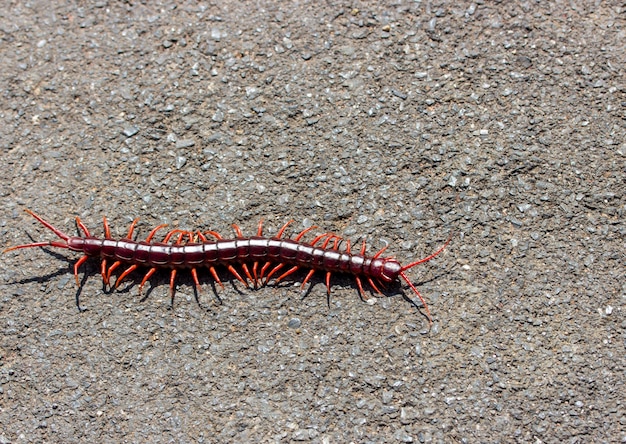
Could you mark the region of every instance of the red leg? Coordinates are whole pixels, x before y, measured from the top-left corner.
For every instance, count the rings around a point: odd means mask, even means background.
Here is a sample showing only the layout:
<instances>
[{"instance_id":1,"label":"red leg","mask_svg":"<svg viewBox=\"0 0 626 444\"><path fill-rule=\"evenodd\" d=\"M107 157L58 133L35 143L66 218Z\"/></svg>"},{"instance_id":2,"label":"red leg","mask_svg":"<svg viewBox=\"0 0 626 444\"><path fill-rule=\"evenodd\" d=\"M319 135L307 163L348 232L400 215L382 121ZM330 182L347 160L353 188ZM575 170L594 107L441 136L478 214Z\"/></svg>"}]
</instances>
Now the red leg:
<instances>
[{"instance_id":1,"label":"red leg","mask_svg":"<svg viewBox=\"0 0 626 444\"><path fill-rule=\"evenodd\" d=\"M258 275L258 265L259 265L258 261L253 262L252 270L252 274L255 287L256 289L258 286L259 280L263 277ZM256 235L260 237L262 236L263 232L263 219L260 219L258 225L257 233Z\"/></svg>"},{"instance_id":2,"label":"red leg","mask_svg":"<svg viewBox=\"0 0 626 444\"><path fill-rule=\"evenodd\" d=\"M303 281L301 287L301 289L304 289L305 284L308 282L315 272L316 271L315 269L311 269Z\"/></svg>"},{"instance_id":3,"label":"red leg","mask_svg":"<svg viewBox=\"0 0 626 444\"><path fill-rule=\"evenodd\" d=\"M284 264L281 263L281 264L276 265L269 273L266 278L266 282L268 282L272 276L273 275L282 268L283 268Z\"/></svg>"},{"instance_id":4,"label":"red leg","mask_svg":"<svg viewBox=\"0 0 626 444\"><path fill-rule=\"evenodd\" d=\"M266 262L263 266L260 273L260 279L263 279L265 275L265 274L272 264L271 262ZM267 278L266 277L265 282L267 282Z\"/></svg>"},{"instance_id":5,"label":"red leg","mask_svg":"<svg viewBox=\"0 0 626 444\"><path fill-rule=\"evenodd\" d=\"M170 231L169 231L164 238L163 243L169 243L171 239L174 235L178 234L179 236L176 242L174 243L180 244L182 240L182 239L188 232L184 230L179 229L175 229Z\"/></svg>"},{"instance_id":6,"label":"red leg","mask_svg":"<svg viewBox=\"0 0 626 444\"><path fill-rule=\"evenodd\" d=\"M433 323L431 315L428 307L425 300L403 271L401 271L399 275L406 281L409 286L419 298L423 305L427 315L429 322L430 326Z\"/></svg>"},{"instance_id":7,"label":"red leg","mask_svg":"<svg viewBox=\"0 0 626 444\"><path fill-rule=\"evenodd\" d=\"M103 280L103 282L105 286L109 286L110 284L108 280L107 279L106 271L107 267L107 260L103 257L101 264L101 273ZM110 227L107 220L106 216L103 216L103 225L104 229L105 239L111 239L111 234Z\"/></svg>"},{"instance_id":8,"label":"red leg","mask_svg":"<svg viewBox=\"0 0 626 444\"><path fill-rule=\"evenodd\" d=\"M373 259L375 259L379 257L381 257L379 256L383 254L382 253L386 250L388 246L386 246L384 247L373 256Z\"/></svg>"},{"instance_id":9,"label":"red leg","mask_svg":"<svg viewBox=\"0 0 626 444\"><path fill-rule=\"evenodd\" d=\"M176 269L172 269L171 275L170 278L170 290L171 304L173 307L175 292L175 279L177 271Z\"/></svg>"},{"instance_id":10,"label":"red leg","mask_svg":"<svg viewBox=\"0 0 626 444\"><path fill-rule=\"evenodd\" d=\"M310 245L314 246L315 244L325 237L328 237L329 239L333 237L335 237L336 236L330 233L325 233L320 235L319 235L313 239L310 243ZM327 245L328 242L327 241L325 245ZM325 247L326 246L322 247L325 248Z\"/></svg>"},{"instance_id":11,"label":"red leg","mask_svg":"<svg viewBox=\"0 0 626 444\"><path fill-rule=\"evenodd\" d=\"M257 261L256 261L253 263L252 272L254 279L255 284L255 288L257 288L258 284L259 278L257 270L258 270L258 265L259 265Z\"/></svg>"},{"instance_id":12,"label":"red leg","mask_svg":"<svg viewBox=\"0 0 626 444\"><path fill-rule=\"evenodd\" d=\"M82 222L79 217L76 217L76 223L80 229L84 232L86 237L91 237L91 235L89 231L85 225Z\"/></svg>"},{"instance_id":13,"label":"red leg","mask_svg":"<svg viewBox=\"0 0 626 444\"><path fill-rule=\"evenodd\" d=\"M330 298L331 289L330 282L331 272L329 271L327 271L326 275L326 279L327 293Z\"/></svg>"},{"instance_id":14,"label":"red leg","mask_svg":"<svg viewBox=\"0 0 626 444\"><path fill-rule=\"evenodd\" d=\"M368 300L369 298L364 291L362 285L360 278L357 276L355 277L357 285L357 286L359 293L364 300Z\"/></svg>"},{"instance_id":15,"label":"red leg","mask_svg":"<svg viewBox=\"0 0 626 444\"><path fill-rule=\"evenodd\" d=\"M292 274L298 270L299 268L298 266L294 266L291 268L276 279L276 283L280 282L282 279Z\"/></svg>"},{"instance_id":16,"label":"red leg","mask_svg":"<svg viewBox=\"0 0 626 444\"><path fill-rule=\"evenodd\" d=\"M289 220L278 232L275 237L276 238L281 238L283 235L287 227L293 222L294 222L293 220Z\"/></svg>"},{"instance_id":17,"label":"red leg","mask_svg":"<svg viewBox=\"0 0 626 444\"><path fill-rule=\"evenodd\" d=\"M74 268L74 272L77 285L80 286L78 274L78 270L80 266L88 260L89 256L86 255L82 257L75 263Z\"/></svg>"},{"instance_id":18,"label":"red leg","mask_svg":"<svg viewBox=\"0 0 626 444\"><path fill-rule=\"evenodd\" d=\"M226 268L234 275L236 279L237 279L246 285L246 287L249 287L249 285L247 281L243 279L232 265L231 265Z\"/></svg>"},{"instance_id":19,"label":"red leg","mask_svg":"<svg viewBox=\"0 0 626 444\"><path fill-rule=\"evenodd\" d=\"M325 240L321 247L322 248L326 249L331 240L334 240L334 244L331 248L337 250L338 242L342 239L338 236L333 234L327 233L328 238Z\"/></svg>"},{"instance_id":20,"label":"red leg","mask_svg":"<svg viewBox=\"0 0 626 444\"><path fill-rule=\"evenodd\" d=\"M239 226L235 224L232 225L232 226L238 238L242 238L244 237L242 232Z\"/></svg>"},{"instance_id":21,"label":"red leg","mask_svg":"<svg viewBox=\"0 0 626 444\"><path fill-rule=\"evenodd\" d=\"M106 217L103 217L103 222L105 237L106 239L110 239L111 237L110 227L109 226Z\"/></svg>"},{"instance_id":22,"label":"red leg","mask_svg":"<svg viewBox=\"0 0 626 444\"><path fill-rule=\"evenodd\" d=\"M331 292L330 281L331 273L332 272L328 271L326 273L326 278L325 278L327 289L327 304L330 309L330 296Z\"/></svg>"},{"instance_id":23,"label":"red leg","mask_svg":"<svg viewBox=\"0 0 626 444\"><path fill-rule=\"evenodd\" d=\"M134 264L129 267L116 279L115 288L117 289L121 283L123 279L127 276L132 272L138 268L138 265Z\"/></svg>"},{"instance_id":24,"label":"red leg","mask_svg":"<svg viewBox=\"0 0 626 444\"><path fill-rule=\"evenodd\" d=\"M135 227L139 220L139 218L135 218L129 227L128 233L126 238L128 239L132 239Z\"/></svg>"},{"instance_id":25,"label":"red leg","mask_svg":"<svg viewBox=\"0 0 626 444\"><path fill-rule=\"evenodd\" d=\"M103 283L107 286L109 286L109 282L107 279L107 272L106 274L107 268L107 261L106 259L102 259L101 266L101 272L103 280Z\"/></svg>"},{"instance_id":26,"label":"red leg","mask_svg":"<svg viewBox=\"0 0 626 444\"><path fill-rule=\"evenodd\" d=\"M327 233L316 236L309 244L313 246L318 242L324 237L328 235L328 233Z\"/></svg>"},{"instance_id":27,"label":"red leg","mask_svg":"<svg viewBox=\"0 0 626 444\"><path fill-rule=\"evenodd\" d=\"M155 266L148 271L142 280L139 286L139 296L141 296L143 291L143 288L145 284L149 279L157 270L157 269Z\"/></svg>"},{"instance_id":28,"label":"red leg","mask_svg":"<svg viewBox=\"0 0 626 444\"><path fill-rule=\"evenodd\" d=\"M210 267L209 270L215 281L220 285L222 289L224 289L224 285L223 284L219 278L216 271L214 267Z\"/></svg>"},{"instance_id":29,"label":"red leg","mask_svg":"<svg viewBox=\"0 0 626 444\"><path fill-rule=\"evenodd\" d=\"M154 237L159 230L167 226L167 224L161 224L156 227L150 232L145 240L145 242L151 242L153 237Z\"/></svg>"},{"instance_id":30,"label":"red leg","mask_svg":"<svg viewBox=\"0 0 626 444\"><path fill-rule=\"evenodd\" d=\"M109 282L113 271L121 265L123 263L120 261L116 261L116 262L112 264L109 268L107 272L106 281Z\"/></svg>"},{"instance_id":31,"label":"red leg","mask_svg":"<svg viewBox=\"0 0 626 444\"><path fill-rule=\"evenodd\" d=\"M369 283L372 287L377 293L382 295L381 291L378 288L375 284L371 277L368 277L368 281Z\"/></svg>"},{"instance_id":32,"label":"red leg","mask_svg":"<svg viewBox=\"0 0 626 444\"><path fill-rule=\"evenodd\" d=\"M242 270L243 269L245 276L249 279L254 282L254 286L256 289L257 285L256 279L253 278L246 264L244 263L242 264L241 265Z\"/></svg>"},{"instance_id":33,"label":"red leg","mask_svg":"<svg viewBox=\"0 0 626 444\"><path fill-rule=\"evenodd\" d=\"M201 292L201 288L198 277L197 272L195 268L192 268L191 271L192 278L193 278L196 290L196 291L199 295Z\"/></svg>"},{"instance_id":34,"label":"red leg","mask_svg":"<svg viewBox=\"0 0 626 444\"><path fill-rule=\"evenodd\" d=\"M307 233L311 231L316 228L317 228L316 226L312 226L310 227L305 229L298 234L294 239L296 241L300 241L301 238Z\"/></svg>"},{"instance_id":35,"label":"red leg","mask_svg":"<svg viewBox=\"0 0 626 444\"><path fill-rule=\"evenodd\" d=\"M218 240L219 240L223 239L221 235L218 233L214 231L212 231L208 230L210 231L205 231L204 234L207 234L212 236Z\"/></svg>"}]
</instances>

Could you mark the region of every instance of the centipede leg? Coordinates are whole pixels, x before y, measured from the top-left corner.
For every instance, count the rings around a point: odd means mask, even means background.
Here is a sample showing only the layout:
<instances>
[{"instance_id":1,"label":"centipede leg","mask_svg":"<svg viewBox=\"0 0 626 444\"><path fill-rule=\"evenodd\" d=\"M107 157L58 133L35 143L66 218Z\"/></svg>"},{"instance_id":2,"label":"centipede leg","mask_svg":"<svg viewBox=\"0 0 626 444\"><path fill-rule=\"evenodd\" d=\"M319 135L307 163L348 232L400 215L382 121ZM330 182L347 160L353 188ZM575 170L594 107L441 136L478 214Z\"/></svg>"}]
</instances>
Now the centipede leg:
<instances>
[{"instance_id":1,"label":"centipede leg","mask_svg":"<svg viewBox=\"0 0 626 444\"><path fill-rule=\"evenodd\" d=\"M115 284L115 288L117 289L123 280L125 278L132 272L138 268L138 265L134 264L133 264L124 271L116 280Z\"/></svg>"},{"instance_id":2,"label":"centipede leg","mask_svg":"<svg viewBox=\"0 0 626 444\"><path fill-rule=\"evenodd\" d=\"M373 259L375 259L381 256L384 251L389 247L387 245L380 250L373 256Z\"/></svg>"},{"instance_id":3,"label":"centipede leg","mask_svg":"<svg viewBox=\"0 0 626 444\"><path fill-rule=\"evenodd\" d=\"M327 304L330 309L330 300L331 288L330 284L331 272L329 271L327 271L325 280L327 289Z\"/></svg>"},{"instance_id":4,"label":"centipede leg","mask_svg":"<svg viewBox=\"0 0 626 444\"><path fill-rule=\"evenodd\" d=\"M382 293L375 284L372 278L370 277L368 277L368 282L370 285L377 293L382 295Z\"/></svg>"},{"instance_id":5,"label":"centipede leg","mask_svg":"<svg viewBox=\"0 0 626 444\"><path fill-rule=\"evenodd\" d=\"M240 227L238 225L234 224L232 226L238 238L242 238L244 237Z\"/></svg>"},{"instance_id":6,"label":"centipede leg","mask_svg":"<svg viewBox=\"0 0 626 444\"><path fill-rule=\"evenodd\" d=\"M91 235L89 231L85 225L84 225L79 217L76 217L76 223L79 228L83 231L86 237L91 237Z\"/></svg>"},{"instance_id":7,"label":"centipede leg","mask_svg":"<svg viewBox=\"0 0 626 444\"><path fill-rule=\"evenodd\" d=\"M101 273L103 281L103 286L104 284L105 288L109 286L109 282L107 279L106 271L107 269L107 262L106 258L103 258L101 262ZM111 231L105 215L103 218L103 223L105 239L111 239Z\"/></svg>"},{"instance_id":8,"label":"centipede leg","mask_svg":"<svg viewBox=\"0 0 626 444\"><path fill-rule=\"evenodd\" d=\"M246 278L252 281L256 290L258 283L256 277L254 279L245 263L242 263L241 266L242 269ZM232 226L238 238L243 238L244 236L239 225L233 224ZM237 272L233 273L234 267L232 271L229 266L229 270L241 281L248 287L249 287L248 281L241 278Z\"/></svg>"},{"instance_id":9,"label":"centipede leg","mask_svg":"<svg viewBox=\"0 0 626 444\"><path fill-rule=\"evenodd\" d=\"M102 259L101 266L101 273L103 281L103 285L106 287L109 286L109 282L107 279L107 261L106 259Z\"/></svg>"},{"instance_id":10,"label":"centipede leg","mask_svg":"<svg viewBox=\"0 0 626 444\"><path fill-rule=\"evenodd\" d=\"M249 285L247 281L243 279L240 275L232 265L231 265L226 268L232 273L234 277L240 281L249 288Z\"/></svg>"},{"instance_id":11,"label":"centipede leg","mask_svg":"<svg viewBox=\"0 0 626 444\"><path fill-rule=\"evenodd\" d=\"M74 268L74 273L77 285L77 286L81 286L80 285L78 274L78 270L80 266L88 260L89 256L86 255L82 257L75 263Z\"/></svg>"},{"instance_id":12,"label":"centipede leg","mask_svg":"<svg viewBox=\"0 0 626 444\"><path fill-rule=\"evenodd\" d=\"M257 283L256 279L252 276L246 264L242 262L241 267L243 270L246 277L252 281L253 281L254 285L254 288L257 288Z\"/></svg>"},{"instance_id":13,"label":"centipede leg","mask_svg":"<svg viewBox=\"0 0 626 444\"><path fill-rule=\"evenodd\" d=\"M258 261L255 261L253 264L252 268L252 272L254 279L255 284L255 288L259 287L258 286L259 278L257 270L258 270L258 265L259 265Z\"/></svg>"},{"instance_id":14,"label":"centipede leg","mask_svg":"<svg viewBox=\"0 0 626 444\"><path fill-rule=\"evenodd\" d=\"M142 280L139 286L138 293L141 298L143 291L143 289L145 284L150 278L158 269L156 267L152 267L146 274Z\"/></svg>"},{"instance_id":15,"label":"centipede leg","mask_svg":"<svg viewBox=\"0 0 626 444\"><path fill-rule=\"evenodd\" d=\"M365 295L360 277L357 276L355 277L356 281L357 287L359 294L363 300L368 300L369 298L369 297Z\"/></svg>"},{"instance_id":16,"label":"centipede leg","mask_svg":"<svg viewBox=\"0 0 626 444\"><path fill-rule=\"evenodd\" d=\"M316 270L315 269L311 269L305 278L302 283L301 288L303 290L306 284L311 278L314 274Z\"/></svg>"},{"instance_id":17,"label":"centipede leg","mask_svg":"<svg viewBox=\"0 0 626 444\"><path fill-rule=\"evenodd\" d=\"M171 302L171 306L172 308L174 304L175 288L175 278L177 273L177 269L172 269L172 271L170 277L170 292Z\"/></svg>"},{"instance_id":18,"label":"centipede leg","mask_svg":"<svg viewBox=\"0 0 626 444\"><path fill-rule=\"evenodd\" d=\"M286 277L296 272L299 268L298 266L294 266L284 273L277 278L275 282L277 283L279 282Z\"/></svg>"},{"instance_id":19,"label":"centipede leg","mask_svg":"<svg viewBox=\"0 0 626 444\"><path fill-rule=\"evenodd\" d=\"M131 224L130 224L126 239L132 239L133 234L134 232L134 230L139 220L139 218L135 218Z\"/></svg>"},{"instance_id":20,"label":"centipede leg","mask_svg":"<svg viewBox=\"0 0 626 444\"><path fill-rule=\"evenodd\" d=\"M103 218L103 224L105 236L106 239L111 239L111 233L110 228L105 215Z\"/></svg>"},{"instance_id":21,"label":"centipede leg","mask_svg":"<svg viewBox=\"0 0 626 444\"><path fill-rule=\"evenodd\" d=\"M113 263L109 268L106 275L106 279L107 285L110 281L110 279L113 271L119 267L122 263L121 261L117 261Z\"/></svg>"},{"instance_id":22,"label":"centipede leg","mask_svg":"<svg viewBox=\"0 0 626 444\"><path fill-rule=\"evenodd\" d=\"M265 281L266 283L271 279L272 275L273 275L282 268L284 267L284 264L282 263L277 265L268 273L268 274ZM269 268L269 263L265 265L268 266ZM265 270L265 266L263 267Z\"/></svg>"},{"instance_id":23,"label":"centipede leg","mask_svg":"<svg viewBox=\"0 0 626 444\"><path fill-rule=\"evenodd\" d=\"M305 229L300 232L294 239L294 241L300 241L303 236L314 229L318 227L315 226L311 226L311 227Z\"/></svg>"},{"instance_id":24,"label":"centipede leg","mask_svg":"<svg viewBox=\"0 0 626 444\"><path fill-rule=\"evenodd\" d=\"M283 225L283 226L278 232L275 237L276 238L281 238L283 235L287 227L293 222L294 222L293 220L289 220L288 222Z\"/></svg>"},{"instance_id":25,"label":"centipede leg","mask_svg":"<svg viewBox=\"0 0 626 444\"><path fill-rule=\"evenodd\" d=\"M259 277L258 270L259 262L255 261L252 266L252 274L254 282L255 288L255 289L258 288L259 280L262 279L262 275L260 276ZM261 238L263 231L263 219L260 219L259 222L257 230L257 236Z\"/></svg>"},{"instance_id":26,"label":"centipede leg","mask_svg":"<svg viewBox=\"0 0 626 444\"><path fill-rule=\"evenodd\" d=\"M267 271L271 266L273 264L270 262L266 262L261 269L260 274L260 279L263 280ZM263 281L263 285L267 284L268 280L266 277L264 281Z\"/></svg>"},{"instance_id":27,"label":"centipede leg","mask_svg":"<svg viewBox=\"0 0 626 444\"><path fill-rule=\"evenodd\" d=\"M145 240L145 242L149 242L148 243L152 241L152 239L159 230L165 227L167 227L167 224L162 224L157 226L148 234L148 235Z\"/></svg>"},{"instance_id":28,"label":"centipede leg","mask_svg":"<svg viewBox=\"0 0 626 444\"><path fill-rule=\"evenodd\" d=\"M191 273L194 283L197 294L200 294L201 292L201 288L198 277L197 272L195 268L191 268Z\"/></svg>"},{"instance_id":29,"label":"centipede leg","mask_svg":"<svg viewBox=\"0 0 626 444\"><path fill-rule=\"evenodd\" d=\"M224 286L219 277L214 267L210 267L209 270L215 281L219 284L222 289L224 289Z\"/></svg>"}]
</instances>

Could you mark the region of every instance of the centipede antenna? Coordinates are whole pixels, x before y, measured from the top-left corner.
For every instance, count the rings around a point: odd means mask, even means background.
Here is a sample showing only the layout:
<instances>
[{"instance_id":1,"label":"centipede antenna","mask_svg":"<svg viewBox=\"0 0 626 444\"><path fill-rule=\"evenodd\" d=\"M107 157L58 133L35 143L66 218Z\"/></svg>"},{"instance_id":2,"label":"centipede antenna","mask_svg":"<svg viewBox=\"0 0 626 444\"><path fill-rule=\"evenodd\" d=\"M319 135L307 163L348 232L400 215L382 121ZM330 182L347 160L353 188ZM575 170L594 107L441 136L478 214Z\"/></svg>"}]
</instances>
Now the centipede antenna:
<instances>
[{"instance_id":1,"label":"centipede antenna","mask_svg":"<svg viewBox=\"0 0 626 444\"><path fill-rule=\"evenodd\" d=\"M411 268L423 263L427 262L431 260L440 254L448 245L451 241L452 239L452 235L451 235L442 247L441 247L436 251L430 255L426 257L415 262L414 262L402 267L401 270L403 272Z\"/></svg>"},{"instance_id":2,"label":"centipede antenna","mask_svg":"<svg viewBox=\"0 0 626 444\"><path fill-rule=\"evenodd\" d=\"M38 247L43 247L48 246L68 249L69 247L65 244L58 242L51 241L49 242L42 242L20 245L6 248L1 252L4 253L19 249Z\"/></svg>"},{"instance_id":3,"label":"centipede antenna","mask_svg":"<svg viewBox=\"0 0 626 444\"><path fill-rule=\"evenodd\" d=\"M419 298L423 305L427 316L429 321L429 325L432 326L433 321L428 306L426 302L415 286L414 286L410 280L402 270L399 274L406 282L413 291Z\"/></svg>"},{"instance_id":4,"label":"centipede antenna","mask_svg":"<svg viewBox=\"0 0 626 444\"><path fill-rule=\"evenodd\" d=\"M423 305L427 315L430 324L432 327L433 320L428 307L425 300L404 272L405 271L420 264L427 262L431 260L440 254L448 245L451 241L452 237L452 233L443 246L430 255L424 258L414 262L402 267L398 276L402 277L413 291L419 298Z\"/></svg>"},{"instance_id":5,"label":"centipede antenna","mask_svg":"<svg viewBox=\"0 0 626 444\"><path fill-rule=\"evenodd\" d=\"M56 241L49 241L47 242L39 242L15 246L4 249L2 253L19 249L50 246L67 249L69 248L67 244ZM44 226L56 234L58 237L67 242L70 238L70 236L54 226L32 211L27 209L24 211L32 216Z\"/></svg>"}]
</instances>

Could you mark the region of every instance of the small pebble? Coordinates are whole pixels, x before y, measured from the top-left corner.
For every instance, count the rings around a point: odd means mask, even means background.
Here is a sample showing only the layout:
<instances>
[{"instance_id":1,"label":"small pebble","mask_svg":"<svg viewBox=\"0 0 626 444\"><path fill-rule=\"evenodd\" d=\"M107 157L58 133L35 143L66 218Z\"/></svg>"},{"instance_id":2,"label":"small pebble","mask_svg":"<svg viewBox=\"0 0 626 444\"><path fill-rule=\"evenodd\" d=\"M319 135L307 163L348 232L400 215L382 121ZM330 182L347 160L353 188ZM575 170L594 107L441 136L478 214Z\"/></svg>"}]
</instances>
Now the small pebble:
<instances>
[{"instance_id":1,"label":"small pebble","mask_svg":"<svg viewBox=\"0 0 626 444\"><path fill-rule=\"evenodd\" d=\"M125 136L130 137L131 137L139 132L139 128L135 126L129 126L125 128L124 127L123 133Z\"/></svg>"},{"instance_id":2,"label":"small pebble","mask_svg":"<svg viewBox=\"0 0 626 444\"><path fill-rule=\"evenodd\" d=\"M181 148L187 148L191 147L195 145L195 141L192 139L181 139L176 142L176 148L180 149Z\"/></svg>"},{"instance_id":3,"label":"small pebble","mask_svg":"<svg viewBox=\"0 0 626 444\"><path fill-rule=\"evenodd\" d=\"M301 320L298 318L293 318L289 321L288 326L290 328L299 328L301 325Z\"/></svg>"}]
</instances>

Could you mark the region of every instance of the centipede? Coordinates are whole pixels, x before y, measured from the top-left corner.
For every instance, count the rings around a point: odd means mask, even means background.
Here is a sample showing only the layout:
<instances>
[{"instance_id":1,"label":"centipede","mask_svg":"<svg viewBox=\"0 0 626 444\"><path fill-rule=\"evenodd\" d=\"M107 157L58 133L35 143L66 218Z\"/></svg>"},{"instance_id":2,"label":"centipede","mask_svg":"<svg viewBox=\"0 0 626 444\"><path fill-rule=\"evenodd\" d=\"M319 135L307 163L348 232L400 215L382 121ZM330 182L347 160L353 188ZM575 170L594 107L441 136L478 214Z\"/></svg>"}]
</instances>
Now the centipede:
<instances>
[{"instance_id":1,"label":"centipede","mask_svg":"<svg viewBox=\"0 0 626 444\"><path fill-rule=\"evenodd\" d=\"M293 220L287 221L272 238L263 236L263 220L259 221L256 236L245 237L238 225L232 224L236 237L228 239L214 231L172 229L166 233L161 241L153 240L158 232L166 228L168 224L161 224L151 230L145 240L139 241L133 239L138 217L131 223L125 238L113 239L107 218L103 216L104 238L93 236L80 218L76 216L76 226L83 235L71 236L62 231L31 210L24 210L42 225L54 233L60 240L36 242L8 247L2 253L26 248L49 247L64 249L84 254L74 263L73 270L77 285L80 289L79 268L90 258L100 259L100 271L105 288L117 289L127 276L140 268L147 269L138 287L140 297L145 285L156 272L162 269L170 270L169 285L172 306L174 302L176 276L180 270L189 270L197 293L202 292L197 270L206 268L219 287L224 287L217 270L222 267L247 288L263 286L272 280L277 283L301 270L308 271L301 284L302 291L317 271L323 273L329 302L331 291L331 276L335 273L349 274L354 277L359 295L364 300L370 299L363 287L365 281L376 294L383 295L381 289L402 279L420 300L429 323L433 322L427 303L405 272L410 269L433 259L443 252L451 240L451 235L441 247L431 254L407 265L403 265L393 257L383 257L387 245L372 256L368 256L365 238L358 252L352 250L350 241L330 232L319 234L309 241L303 240L306 235L318 227L312 226L301 231L292 238L285 237L285 232ZM111 285L112 274L120 267L124 267L122 271Z\"/></svg>"}]
</instances>

